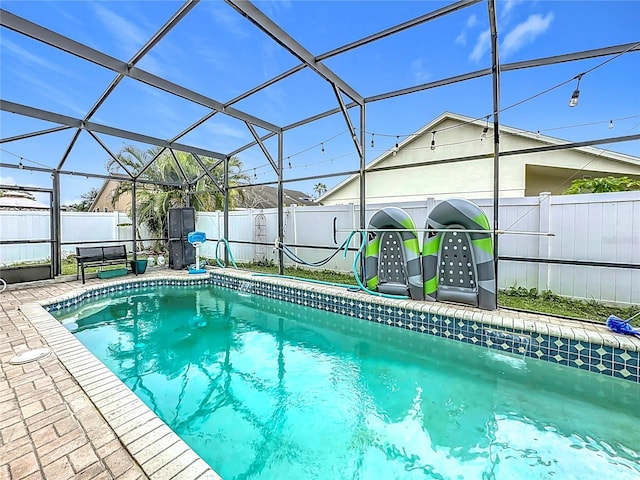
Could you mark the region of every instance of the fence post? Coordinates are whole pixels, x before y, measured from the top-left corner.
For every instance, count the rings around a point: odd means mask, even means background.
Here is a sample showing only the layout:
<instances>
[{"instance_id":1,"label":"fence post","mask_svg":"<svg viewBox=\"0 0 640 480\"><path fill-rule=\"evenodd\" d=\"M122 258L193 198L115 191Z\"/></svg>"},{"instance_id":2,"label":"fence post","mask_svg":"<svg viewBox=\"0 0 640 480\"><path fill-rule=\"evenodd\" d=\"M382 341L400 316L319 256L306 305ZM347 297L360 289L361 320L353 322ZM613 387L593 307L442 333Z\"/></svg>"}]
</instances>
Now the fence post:
<instances>
[{"instance_id":1,"label":"fence post","mask_svg":"<svg viewBox=\"0 0 640 480\"><path fill-rule=\"evenodd\" d=\"M296 204L292 203L289 207L291 216L289 222L291 226L293 236L293 240L294 246L298 244L297 224L296 211ZM294 251L297 257L299 255L299 251L298 246L294 247Z\"/></svg>"},{"instance_id":2,"label":"fence post","mask_svg":"<svg viewBox=\"0 0 640 480\"><path fill-rule=\"evenodd\" d=\"M359 229L359 212L360 211L356 212L355 203L349 203L347 212L351 219L351 227L352 231ZM361 239L357 236L354 235L355 241L356 243L355 248L359 247ZM352 257L348 257L352 263L355 257L356 253L354 252ZM350 243L354 241L352 239ZM347 244L347 249L349 246Z\"/></svg>"},{"instance_id":3,"label":"fence post","mask_svg":"<svg viewBox=\"0 0 640 480\"><path fill-rule=\"evenodd\" d=\"M113 238L118 241L120 240L119 229L119 213L116 209L111 212L112 214L112 222Z\"/></svg>"},{"instance_id":4,"label":"fence post","mask_svg":"<svg viewBox=\"0 0 640 480\"><path fill-rule=\"evenodd\" d=\"M435 198L433 197L428 197L426 201L426 202L427 218L428 216L435 206ZM421 225L420 228L422 227Z\"/></svg>"},{"instance_id":5,"label":"fence post","mask_svg":"<svg viewBox=\"0 0 640 480\"><path fill-rule=\"evenodd\" d=\"M539 195L539 232L549 232L551 228L551 192L541 192ZM550 265L546 263L538 263L538 293L549 289ZM550 245L551 247L550 237L546 236L538 236L538 258L550 258Z\"/></svg>"}]
</instances>

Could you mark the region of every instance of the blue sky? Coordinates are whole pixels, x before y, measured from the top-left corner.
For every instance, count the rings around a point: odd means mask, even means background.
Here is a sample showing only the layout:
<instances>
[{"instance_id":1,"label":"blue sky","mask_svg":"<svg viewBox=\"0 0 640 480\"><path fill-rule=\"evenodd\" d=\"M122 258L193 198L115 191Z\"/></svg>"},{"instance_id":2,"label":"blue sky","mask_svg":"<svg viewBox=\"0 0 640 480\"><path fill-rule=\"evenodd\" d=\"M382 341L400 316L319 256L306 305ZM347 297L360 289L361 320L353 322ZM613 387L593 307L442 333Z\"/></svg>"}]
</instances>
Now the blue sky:
<instances>
[{"instance_id":1,"label":"blue sky","mask_svg":"<svg viewBox=\"0 0 640 480\"><path fill-rule=\"evenodd\" d=\"M222 1L202 1L136 66L224 103L299 63L296 59ZM325 64L363 96L371 96L489 67L490 55L486 2L477 5L326 60ZM640 41L640 1L538 1L504 0L497 3L501 63L507 63ZM567 107L575 81L500 114L502 124L573 141L640 133L640 53L628 53L583 76L579 106ZM116 74L3 28L0 32L0 98L82 119ZM2 1L2 8L127 62L183 3L171 1ZM434 10L451 2L431 1L290 1L259 1L254 3L315 56L337 47ZM451 111L479 119L492 111L491 78L484 78L367 104L367 161L375 157L443 112ZM91 121L169 139L206 114L206 109L126 78L94 116ZM340 114L285 133L285 177L290 178L355 169L359 161ZM281 127L338 106L329 84L307 69L233 106ZM501 104L502 108L536 95L604 62L607 57L503 73ZM56 167L74 133L67 131L0 145L0 161L28 165ZM182 139L182 143L226 153L253 140L243 122L217 115ZM84 131L63 168L102 174L109 155ZM0 112L0 136L4 138L53 126L47 123ZM276 179L260 150L254 148L240 154L248 175L260 182ZM51 187L49 175L2 168L0 183ZM70 203L102 181L75 176L62 178L62 202ZM613 150L640 156L638 141L610 146ZM107 136L99 137L116 153L127 141ZM286 185L311 194L314 181ZM323 181L330 188L342 179L336 176ZM370 148L370 133L376 133L375 148ZM267 142L275 157L275 142Z\"/></svg>"}]
</instances>

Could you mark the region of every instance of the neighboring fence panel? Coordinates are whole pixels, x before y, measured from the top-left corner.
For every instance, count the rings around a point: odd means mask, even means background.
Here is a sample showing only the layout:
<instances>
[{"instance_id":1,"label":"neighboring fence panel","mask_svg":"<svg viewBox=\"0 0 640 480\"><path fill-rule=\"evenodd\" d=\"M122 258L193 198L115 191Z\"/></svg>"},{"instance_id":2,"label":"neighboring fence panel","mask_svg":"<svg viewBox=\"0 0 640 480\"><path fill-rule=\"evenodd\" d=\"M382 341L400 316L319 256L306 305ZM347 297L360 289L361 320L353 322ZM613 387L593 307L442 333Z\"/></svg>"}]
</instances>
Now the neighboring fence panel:
<instances>
[{"instance_id":1,"label":"neighboring fence panel","mask_svg":"<svg viewBox=\"0 0 640 480\"><path fill-rule=\"evenodd\" d=\"M126 215L118 212L61 212L61 239L63 243L62 250L64 256L75 253L77 246L82 246L82 242L107 242L113 240L118 240L127 245L127 250L131 252L133 239L131 221ZM113 245L113 243L95 243L94 246ZM77 242L79 243L64 244L68 242Z\"/></svg>"},{"instance_id":2,"label":"neighboring fence panel","mask_svg":"<svg viewBox=\"0 0 640 480\"><path fill-rule=\"evenodd\" d=\"M640 194L636 192L551 197L551 230L557 234L550 240L549 257L567 260L610 262L629 264L640 264ZM604 300L622 303L640 303L640 271L636 269L610 268L556 265L550 265L549 270L549 289L559 294L588 299Z\"/></svg>"},{"instance_id":3,"label":"neighboring fence panel","mask_svg":"<svg viewBox=\"0 0 640 480\"><path fill-rule=\"evenodd\" d=\"M526 235L499 235L500 256L640 264L640 191L604 194L563 196L542 195L535 197L500 199L499 224L504 231L553 232L553 237ZM499 288L519 286L549 290L562 295L620 303L640 304L640 269L631 269L549 264L515 261L501 261L499 265ZM349 232L359 225L359 206L350 204L334 206L288 207L284 209L284 236L286 245L321 245L328 249L292 248L299 256L310 262L326 257L346 239ZM228 237L236 261L270 260L277 263L277 252L272 245L277 235L277 209L250 209L230 212ZM117 212L101 213L62 212L62 242L119 240L131 247L132 232L129 218ZM0 211L0 240L10 240L49 237L49 212ZM49 245L3 245L0 251L0 263L7 264L49 257ZM216 239L224 236L223 212L198 212L196 229L206 232L208 238ZM417 228L423 228L428 213L437 202L430 198L425 202L396 204L412 216ZM345 259L340 252L325 268L346 272L351 271L354 255L352 251ZM474 201L485 211L492 225L493 206L491 199ZM260 236L268 245L260 247L245 242L256 242L256 219L259 215L265 222L260 224ZM201 256L214 257L215 242L208 242L201 248ZM366 214L367 222L376 211L387 205L369 205ZM355 249L359 246L360 236L355 234L350 246ZM65 253L74 252L74 244L63 247ZM334 221L338 230L334 237ZM286 265L295 265L287 260Z\"/></svg>"},{"instance_id":4,"label":"neighboring fence panel","mask_svg":"<svg viewBox=\"0 0 640 480\"><path fill-rule=\"evenodd\" d=\"M5 241L32 240L49 240L51 236L50 223L50 214L48 210L38 211L22 211L0 210L0 240ZM0 246L0 265L9 265L24 262L43 261L51 257L51 247L49 243L40 244L24 244L4 245Z\"/></svg>"},{"instance_id":5,"label":"neighboring fence panel","mask_svg":"<svg viewBox=\"0 0 640 480\"><path fill-rule=\"evenodd\" d=\"M63 256L75 253L75 248L85 241L107 242L115 240L127 245L129 251L132 247L132 232L131 221L125 214L117 212L61 212L61 239L63 243L70 242L80 242L61 246ZM50 211L22 211L0 210L0 240L19 240L50 239ZM3 245L0 249L0 264L8 265L24 262L32 262L50 259L51 249L49 242L41 244L27 244ZM140 234L147 235L147 231L143 227ZM96 245L108 245L113 243L96 243Z\"/></svg>"}]
</instances>

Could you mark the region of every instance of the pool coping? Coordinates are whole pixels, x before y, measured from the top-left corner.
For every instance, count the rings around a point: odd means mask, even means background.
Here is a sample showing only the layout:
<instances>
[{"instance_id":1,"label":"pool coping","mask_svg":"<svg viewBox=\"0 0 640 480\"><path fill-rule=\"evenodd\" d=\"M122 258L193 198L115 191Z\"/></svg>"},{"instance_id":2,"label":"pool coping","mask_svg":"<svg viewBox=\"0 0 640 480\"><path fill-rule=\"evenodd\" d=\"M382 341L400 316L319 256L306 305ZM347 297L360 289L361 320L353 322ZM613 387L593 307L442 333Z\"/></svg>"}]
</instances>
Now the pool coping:
<instances>
[{"instance_id":1,"label":"pool coping","mask_svg":"<svg viewBox=\"0 0 640 480\"><path fill-rule=\"evenodd\" d=\"M635 353L637 359L640 354L640 339L612 333L605 326L586 324L570 320L503 310L489 311L438 303L382 298L337 287L231 269L212 269L205 274L189 275L163 272L150 278L139 277L134 280L120 279L73 290L61 296L22 305L18 307L42 336L58 358L75 379L113 430L129 453L148 477L152 479L174 478L184 480L221 477L104 365L91 353L58 321L45 309L57 305L64 309L87 298L130 288L163 285L196 285L207 284L242 287L243 282L252 285L256 294L336 312L344 315L431 334L419 321L406 321L409 312L424 315L428 322L435 318L444 326L447 319L459 319L500 331L531 336L535 334L567 339ZM383 321L363 317L356 307L365 303L385 312ZM510 353L518 353L518 343L512 341L507 348L497 343L487 346ZM309 299L292 293L308 291ZM452 330L451 334L438 335L458 340ZM403 317L398 319L393 312L402 312ZM159 449L163 450L161 454L155 455ZM594 373L603 374L596 369Z\"/></svg>"},{"instance_id":2,"label":"pool coping","mask_svg":"<svg viewBox=\"0 0 640 480\"><path fill-rule=\"evenodd\" d=\"M61 296L22 305L18 307L42 336L58 359L70 373L117 436L122 444L147 477L153 480L167 479L184 480L206 479L221 480L220 476L148 407L110 370L76 339L70 331L43 307L50 304L84 297L88 292L101 291L116 291L119 285L130 284L143 284L160 280L198 284L208 283L209 274L191 275L167 274L163 273L151 280L141 277L134 280L118 280L73 290Z\"/></svg>"}]
</instances>

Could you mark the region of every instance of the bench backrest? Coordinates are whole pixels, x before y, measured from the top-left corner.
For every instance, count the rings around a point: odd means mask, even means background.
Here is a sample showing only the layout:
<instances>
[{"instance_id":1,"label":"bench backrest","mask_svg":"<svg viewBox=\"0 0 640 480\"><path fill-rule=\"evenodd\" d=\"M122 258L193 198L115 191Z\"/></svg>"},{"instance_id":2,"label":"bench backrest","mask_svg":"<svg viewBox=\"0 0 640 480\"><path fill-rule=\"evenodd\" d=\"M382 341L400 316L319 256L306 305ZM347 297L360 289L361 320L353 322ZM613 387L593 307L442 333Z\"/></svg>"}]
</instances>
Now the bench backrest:
<instances>
[{"instance_id":1,"label":"bench backrest","mask_svg":"<svg viewBox=\"0 0 640 480\"><path fill-rule=\"evenodd\" d=\"M126 250L126 246L122 245L117 246L95 247L76 247L76 254L78 258L82 260L82 262L98 262L106 260L114 260L121 259L126 260L127 256Z\"/></svg>"},{"instance_id":2,"label":"bench backrest","mask_svg":"<svg viewBox=\"0 0 640 480\"><path fill-rule=\"evenodd\" d=\"M126 248L124 245L120 245L116 246L109 246L103 247L103 255L105 260L110 260L125 259L125 261L127 257Z\"/></svg>"}]
</instances>

